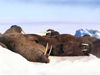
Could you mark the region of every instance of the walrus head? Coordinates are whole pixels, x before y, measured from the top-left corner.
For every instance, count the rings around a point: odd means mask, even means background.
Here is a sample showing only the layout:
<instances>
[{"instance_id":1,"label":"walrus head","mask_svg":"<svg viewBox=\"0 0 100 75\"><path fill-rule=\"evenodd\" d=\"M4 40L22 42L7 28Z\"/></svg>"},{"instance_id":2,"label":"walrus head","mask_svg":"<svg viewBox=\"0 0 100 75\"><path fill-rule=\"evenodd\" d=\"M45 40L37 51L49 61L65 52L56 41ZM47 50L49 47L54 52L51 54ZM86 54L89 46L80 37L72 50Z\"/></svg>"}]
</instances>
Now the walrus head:
<instances>
[{"instance_id":1,"label":"walrus head","mask_svg":"<svg viewBox=\"0 0 100 75\"><path fill-rule=\"evenodd\" d=\"M56 31L52 29L48 29L47 31L43 31L43 33L46 33L46 36L50 37L54 37L60 34L59 33L59 32Z\"/></svg>"},{"instance_id":2,"label":"walrus head","mask_svg":"<svg viewBox=\"0 0 100 75\"><path fill-rule=\"evenodd\" d=\"M18 33L25 34L21 27L16 25L12 25L4 34L13 33Z\"/></svg>"}]
</instances>

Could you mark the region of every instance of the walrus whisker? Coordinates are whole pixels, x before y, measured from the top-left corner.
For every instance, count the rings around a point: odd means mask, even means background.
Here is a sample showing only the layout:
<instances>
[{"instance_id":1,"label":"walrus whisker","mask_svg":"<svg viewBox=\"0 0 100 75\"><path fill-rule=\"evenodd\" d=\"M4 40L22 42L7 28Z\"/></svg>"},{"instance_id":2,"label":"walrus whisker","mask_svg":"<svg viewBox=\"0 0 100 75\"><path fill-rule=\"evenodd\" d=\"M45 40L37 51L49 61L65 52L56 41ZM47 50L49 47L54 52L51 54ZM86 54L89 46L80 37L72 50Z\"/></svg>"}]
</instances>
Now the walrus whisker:
<instances>
[{"instance_id":1,"label":"walrus whisker","mask_svg":"<svg viewBox=\"0 0 100 75\"><path fill-rule=\"evenodd\" d=\"M45 56L47 53L48 47L48 43L47 42L46 48L44 54Z\"/></svg>"},{"instance_id":2,"label":"walrus whisker","mask_svg":"<svg viewBox=\"0 0 100 75\"><path fill-rule=\"evenodd\" d=\"M48 54L48 58L50 55L52 50L52 46L51 44L50 50Z\"/></svg>"}]
</instances>

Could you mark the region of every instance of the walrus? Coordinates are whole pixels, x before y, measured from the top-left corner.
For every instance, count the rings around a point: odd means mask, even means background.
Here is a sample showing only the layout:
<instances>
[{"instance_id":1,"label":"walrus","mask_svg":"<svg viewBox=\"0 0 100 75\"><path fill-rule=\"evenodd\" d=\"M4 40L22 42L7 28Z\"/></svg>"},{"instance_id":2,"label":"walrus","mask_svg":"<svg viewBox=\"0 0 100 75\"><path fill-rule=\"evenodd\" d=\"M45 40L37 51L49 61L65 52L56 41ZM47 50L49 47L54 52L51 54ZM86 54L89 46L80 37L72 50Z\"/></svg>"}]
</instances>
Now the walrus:
<instances>
[{"instance_id":1,"label":"walrus","mask_svg":"<svg viewBox=\"0 0 100 75\"><path fill-rule=\"evenodd\" d=\"M67 56L71 55L74 56L76 52L76 56L77 55L81 55L82 57L83 53L80 48L78 48L78 44L79 45L81 44L77 42L82 40L80 39L81 40L77 39L78 38L74 36L69 34L61 34L57 31L51 29L47 29L49 30L45 31L46 33L45 37L53 38L54 39L55 38L59 43L60 44L55 47L57 48L58 46L59 50L57 51L58 50L54 50L54 54L56 54L60 56L63 56L61 55L65 56L69 55ZM76 47L77 49L73 50L75 49L72 47ZM70 50L70 54L69 52ZM72 41L72 42L71 43L71 41ZM73 43L73 44L72 45L72 43ZM69 45L70 45L70 46L69 47ZM72 52L72 53L71 54L71 52ZM81 54L79 54L79 53L80 53Z\"/></svg>"},{"instance_id":2,"label":"walrus","mask_svg":"<svg viewBox=\"0 0 100 75\"><path fill-rule=\"evenodd\" d=\"M30 38L32 37L27 37L26 38L27 34L25 35L22 33L23 31L21 27L16 25L12 25L0 38L0 42L1 42L7 46L8 48L8 49L12 50L12 51L20 54L28 60L31 61L37 62L41 62L48 63L49 61L47 54L45 52L46 49L43 45L39 44L35 41Z\"/></svg>"},{"instance_id":3,"label":"walrus","mask_svg":"<svg viewBox=\"0 0 100 75\"><path fill-rule=\"evenodd\" d=\"M77 54L79 55L79 53L77 53L77 52L80 52L81 54L80 55L82 54L83 55L82 53L83 51L84 55L89 55L90 52L93 46L93 42L98 39L94 37L90 37L91 36L77 37L70 34L59 34L59 32L57 32L57 31L50 29L44 32L46 32L46 36L45 37L50 37L50 38L54 38L57 39L57 41L58 41L63 44L61 45L61 52L65 52L65 53L63 53L64 56L64 54L67 55L68 50L70 50L71 53L73 51L74 48L73 47L79 48L79 49L77 49L77 51L75 50ZM69 44L71 44L71 46L69 47ZM81 50L82 52L78 51ZM53 33L53 35L51 35ZM74 55L73 53L72 55ZM73 42L71 43L71 42ZM73 43L73 45L72 44ZM75 45L73 46L73 45ZM56 34L57 33L57 34ZM67 50L67 51L66 50ZM65 51L66 51L66 52ZM56 53L56 52L55 53Z\"/></svg>"},{"instance_id":4,"label":"walrus","mask_svg":"<svg viewBox=\"0 0 100 75\"><path fill-rule=\"evenodd\" d=\"M59 32L52 29L48 29L46 32L45 30L46 36L51 37L49 38L55 37L60 34Z\"/></svg>"},{"instance_id":5,"label":"walrus","mask_svg":"<svg viewBox=\"0 0 100 75\"><path fill-rule=\"evenodd\" d=\"M45 48L45 47L39 44L38 44L35 42L31 40L30 41L28 37L26 38L27 37L22 34L18 33L14 34L16 33L10 33L8 34L2 35L0 38L0 42L4 43L8 48L8 49L12 50L12 51L20 54L28 60L30 61L37 62L49 63L49 60L47 56L45 54L44 56Z\"/></svg>"},{"instance_id":6,"label":"walrus","mask_svg":"<svg viewBox=\"0 0 100 75\"><path fill-rule=\"evenodd\" d=\"M77 56L83 56L84 55L82 51L80 49L76 44L75 45L73 41L73 43L68 42L70 43L62 43L58 41L54 38L51 38L37 35L33 34L28 34L30 35L26 35L27 38L31 36L31 40L35 41L40 44L44 46L46 46L47 42L49 44L48 51L49 52L51 46L52 46L52 50L50 54L52 56L72 56L70 55L74 56L76 55ZM70 54L69 52L70 50ZM69 49L69 47L70 47L70 48Z\"/></svg>"}]
</instances>

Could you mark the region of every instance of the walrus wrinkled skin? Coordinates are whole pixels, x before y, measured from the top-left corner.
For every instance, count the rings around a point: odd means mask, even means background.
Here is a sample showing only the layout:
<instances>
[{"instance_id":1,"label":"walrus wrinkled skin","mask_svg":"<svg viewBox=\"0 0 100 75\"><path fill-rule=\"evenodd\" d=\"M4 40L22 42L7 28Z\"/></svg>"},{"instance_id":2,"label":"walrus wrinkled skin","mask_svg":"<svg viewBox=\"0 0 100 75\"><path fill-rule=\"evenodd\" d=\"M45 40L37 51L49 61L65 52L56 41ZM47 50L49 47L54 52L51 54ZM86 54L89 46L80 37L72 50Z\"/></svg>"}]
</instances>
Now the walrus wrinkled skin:
<instances>
[{"instance_id":1,"label":"walrus wrinkled skin","mask_svg":"<svg viewBox=\"0 0 100 75\"><path fill-rule=\"evenodd\" d=\"M8 34L2 35L2 37L0 37L0 42L4 43L8 48L9 49L15 52L20 54L28 60L30 61L37 62L49 63L49 60L47 56L45 54L44 56L45 47L39 44L38 44L35 42L31 40L27 37L22 34L17 33L15 34L16 33L12 33Z\"/></svg>"}]
</instances>

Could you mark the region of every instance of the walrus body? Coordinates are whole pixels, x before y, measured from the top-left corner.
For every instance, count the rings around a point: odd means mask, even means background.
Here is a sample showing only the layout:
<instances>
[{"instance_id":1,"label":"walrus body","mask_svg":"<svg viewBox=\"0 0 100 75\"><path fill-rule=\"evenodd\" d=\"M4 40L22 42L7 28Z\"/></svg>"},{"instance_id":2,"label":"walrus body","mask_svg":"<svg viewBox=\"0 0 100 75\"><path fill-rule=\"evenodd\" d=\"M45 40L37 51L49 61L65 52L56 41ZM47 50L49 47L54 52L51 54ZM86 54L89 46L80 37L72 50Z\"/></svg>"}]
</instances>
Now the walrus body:
<instances>
[{"instance_id":1,"label":"walrus body","mask_svg":"<svg viewBox=\"0 0 100 75\"><path fill-rule=\"evenodd\" d=\"M10 27L0 38L0 42L7 46L8 49L12 50L12 51L20 54L28 60L31 61L35 62L39 62L48 63L49 61L48 57L45 55L44 56L45 48L43 45L37 43L36 41L32 40L30 36L28 38L26 33L26 35L22 33L23 31L21 27L16 25L14 25Z\"/></svg>"},{"instance_id":2,"label":"walrus body","mask_svg":"<svg viewBox=\"0 0 100 75\"><path fill-rule=\"evenodd\" d=\"M15 52L20 54L28 60L30 61L37 62L41 62L48 63L49 61L49 60L46 55L43 54L45 50L45 47L41 46L43 45L40 45L33 41L29 40L28 41L28 37L27 39L23 34L18 34L20 33L16 34L10 34L2 35L4 36L0 37L0 41L5 44L8 48L9 49Z\"/></svg>"}]
</instances>

